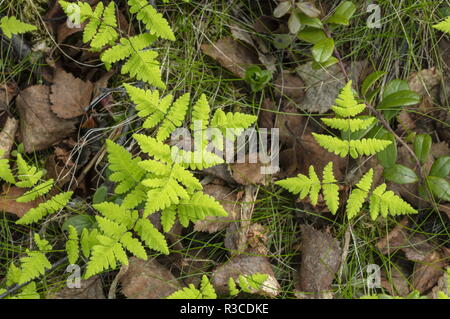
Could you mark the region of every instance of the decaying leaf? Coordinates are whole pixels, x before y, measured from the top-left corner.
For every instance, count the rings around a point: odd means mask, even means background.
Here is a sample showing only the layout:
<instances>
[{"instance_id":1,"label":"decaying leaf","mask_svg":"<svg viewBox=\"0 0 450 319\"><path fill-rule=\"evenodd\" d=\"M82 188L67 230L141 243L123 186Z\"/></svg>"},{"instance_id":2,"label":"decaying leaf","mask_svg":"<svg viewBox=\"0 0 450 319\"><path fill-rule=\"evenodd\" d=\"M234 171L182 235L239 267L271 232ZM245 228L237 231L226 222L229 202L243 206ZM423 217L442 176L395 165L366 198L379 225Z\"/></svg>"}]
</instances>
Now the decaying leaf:
<instances>
[{"instance_id":1,"label":"decaying leaf","mask_svg":"<svg viewBox=\"0 0 450 319\"><path fill-rule=\"evenodd\" d=\"M240 275L251 275L257 273L268 274L268 279L263 284L260 291L256 292L258 294L266 295L270 297L276 297L280 291L280 285L276 279L271 265L266 257L245 255L238 255L214 270L212 274L211 281L218 294L227 295L229 292L228 281L231 276L236 281Z\"/></svg>"},{"instance_id":2,"label":"decaying leaf","mask_svg":"<svg viewBox=\"0 0 450 319\"><path fill-rule=\"evenodd\" d=\"M303 293L305 298L312 299L323 298L328 295L335 275L339 268L341 256L341 250L339 242L328 233L314 229L312 226L305 225L301 227L302 235L302 247L301 264L299 274L299 290Z\"/></svg>"},{"instance_id":3,"label":"decaying leaf","mask_svg":"<svg viewBox=\"0 0 450 319\"><path fill-rule=\"evenodd\" d=\"M209 184L204 186L203 191L207 194L213 197L220 202L228 213L228 217L215 217L211 216L204 219L196 222L194 228L196 231L200 231L212 233L222 230L229 226L231 222L236 221L240 218L240 205L237 198L237 194L230 188L226 186L222 185Z\"/></svg>"},{"instance_id":4,"label":"decaying leaf","mask_svg":"<svg viewBox=\"0 0 450 319\"><path fill-rule=\"evenodd\" d=\"M98 276L94 276L88 279L80 281L80 288L71 288L65 287L53 294L53 293L49 295L45 298L50 299L106 299L103 290L101 278Z\"/></svg>"},{"instance_id":5,"label":"decaying leaf","mask_svg":"<svg viewBox=\"0 0 450 319\"><path fill-rule=\"evenodd\" d=\"M391 265L389 273L384 269L381 270L381 286L388 291L389 295L394 296L401 296L403 297L409 295L410 289L408 282L408 276L406 270L401 267L397 265Z\"/></svg>"},{"instance_id":6,"label":"decaying leaf","mask_svg":"<svg viewBox=\"0 0 450 319\"><path fill-rule=\"evenodd\" d=\"M10 117L8 117L3 128L3 129L0 133L0 149L4 151L2 159L3 158L9 158L10 153L12 148L14 144L14 138L18 128L19 121L14 118Z\"/></svg>"},{"instance_id":7,"label":"decaying leaf","mask_svg":"<svg viewBox=\"0 0 450 319\"><path fill-rule=\"evenodd\" d=\"M20 128L21 136L24 146L26 152L36 151L45 149L73 133L75 129L76 120L66 120L59 118L51 111L49 98L50 88L44 85L36 85L27 88L20 93L16 100L16 104L20 114Z\"/></svg>"},{"instance_id":8,"label":"decaying leaf","mask_svg":"<svg viewBox=\"0 0 450 319\"><path fill-rule=\"evenodd\" d=\"M445 256L441 251L434 251L428 254L424 260L415 264L414 269L412 275L412 279L411 283L414 289L418 290L420 293L424 293L436 285L440 277L444 274L444 270L447 265L448 267L448 255L446 259Z\"/></svg>"},{"instance_id":9,"label":"decaying leaf","mask_svg":"<svg viewBox=\"0 0 450 319\"><path fill-rule=\"evenodd\" d=\"M203 44L201 47L203 53L218 61L222 66L238 77L244 78L245 70L252 65L259 64L258 58L255 52L251 49L236 41L231 37L226 37L221 39L216 44Z\"/></svg>"},{"instance_id":10,"label":"decaying leaf","mask_svg":"<svg viewBox=\"0 0 450 319\"><path fill-rule=\"evenodd\" d=\"M267 164L261 163L259 154L251 154L246 156L244 163L235 163L231 164L232 175L234 179L237 183L242 185L261 184L265 185L269 175L266 171L269 168Z\"/></svg>"},{"instance_id":11,"label":"decaying leaf","mask_svg":"<svg viewBox=\"0 0 450 319\"><path fill-rule=\"evenodd\" d=\"M2 195L0 195L0 211L4 211L9 213L14 214L19 217L21 217L32 208L36 207L43 201L40 197L32 201L24 203L20 203L16 202L16 199L24 194L28 189L19 188L14 186L10 186L5 189Z\"/></svg>"},{"instance_id":12,"label":"decaying leaf","mask_svg":"<svg viewBox=\"0 0 450 319\"><path fill-rule=\"evenodd\" d=\"M280 97L284 97L291 101L293 101L300 104L305 94L305 85L301 78L298 77L298 76L286 71L280 73L275 81L274 86L275 90L275 94Z\"/></svg>"},{"instance_id":13,"label":"decaying leaf","mask_svg":"<svg viewBox=\"0 0 450 319\"><path fill-rule=\"evenodd\" d=\"M66 72L61 68L57 68L55 71L50 97L52 111L59 117L65 119L74 118L83 114L84 112L84 108L88 106L91 100L93 89L93 84L89 81L84 81L75 77L70 73Z\"/></svg>"},{"instance_id":14,"label":"decaying leaf","mask_svg":"<svg viewBox=\"0 0 450 319\"><path fill-rule=\"evenodd\" d=\"M411 90L415 92L421 96L426 96L424 95L429 94L430 90L440 82L442 76L438 70L434 66L433 68L421 70L410 75L408 79L408 84Z\"/></svg>"},{"instance_id":15,"label":"decaying leaf","mask_svg":"<svg viewBox=\"0 0 450 319\"><path fill-rule=\"evenodd\" d=\"M130 299L163 299L182 287L180 283L169 270L154 260L145 261L134 257L129 259L129 265L128 270L124 276L120 280L122 287L122 291L125 296Z\"/></svg>"}]
</instances>

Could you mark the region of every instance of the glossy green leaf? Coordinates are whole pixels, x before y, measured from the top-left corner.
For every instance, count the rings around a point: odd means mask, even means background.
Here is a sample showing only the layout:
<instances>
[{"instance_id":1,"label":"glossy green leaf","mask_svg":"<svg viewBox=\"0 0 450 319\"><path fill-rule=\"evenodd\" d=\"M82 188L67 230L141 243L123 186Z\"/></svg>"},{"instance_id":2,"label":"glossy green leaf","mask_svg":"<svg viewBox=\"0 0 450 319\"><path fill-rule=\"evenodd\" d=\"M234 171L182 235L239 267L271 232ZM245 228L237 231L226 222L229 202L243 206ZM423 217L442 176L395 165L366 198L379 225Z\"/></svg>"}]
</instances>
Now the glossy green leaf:
<instances>
[{"instance_id":1,"label":"glossy green leaf","mask_svg":"<svg viewBox=\"0 0 450 319\"><path fill-rule=\"evenodd\" d=\"M323 63L327 61L332 55L334 48L334 40L330 38L326 38L318 42L313 46L312 50L312 54L315 61L319 63Z\"/></svg>"},{"instance_id":2,"label":"glossy green leaf","mask_svg":"<svg viewBox=\"0 0 450 319\"><path fill-rule=\"evenodd\" d=\"M312 69L317 70L322 69L320 68L325 68L335 64L338 63L338 59L333 56L331 56L328 60L322 63L319 63L314 61L312 64Z\"/></svg>"},{"instance_id":3,"label":"glossy green leaf","mask_svg":"<svg viewBox=\"0 0 450 319\"><path fill-rule=\"evenodd\" d=\"M431 136L427 134L420 134L416 136L413 147L414 147L414 152L422 164L424 164L428 157L429 152L431 148L432 142Z\"/></svg>"},{"instance_id":4,"label":"glossy green leaf","mask_svg":"<svg viewBox=\"0 0 450 319\"><path fill-rule=\"evenodd\" d=\"M401 90L403 91L398 91L384 98L383 99L379 106L380 109L387 109L402 106L412 105L416 104L420 102L420 96L416 93L412 91L408 90Z\"/></svg>"},{"instance_id":5,"label":"glossy green leaf","mask_svg":"<svg viewBox=\"0 0 450 319\"><path fill-rule=\"evenodd\" d=\"M432 176L428 176L426 179L429 188L433 194L435 196L445 201L450 201L450 184L448 181L443 178Z\"/></svg>"},{"instance_id":6,"label":"glossy green leaf","mask_svg":"<svg viewBox=\"0 0 450 319\"><path fill-rule=\"evenodd\" d=\"M299 32L297 36L301 40L306 41L306 42L315 44L316 43L327 38L324 31L323 30L310 27L307 27Z\"/></svg>"},{"instance_id":7,"label":"glossy green leaf","mask_svg":"<svg viewBox=\"0 0 450 319\"><path fill-rule=\"evenodd\" d=\"M365 96L370 88L372 87L375 82L383 76L383 75L387 73L384 71L375 71L366 77L362 83L361 88L361 94Z\"/></svg>"},{"instance_id":8,"label":"glossy green leaf","mask_svg":"<svg viewBox=\"0 0 450 319\"><path fill-rule=\"evenodd\" d=\"M320 29L321 27L322 29L323 25L320 19L316 18L312 18L303 13L299 13L298 16L299 19L302 26L307 26Z\"/></svg>"},{"instance_id":9,"label":"glossy green leaf","mask_svg":"<svg viewBox=\"0 0 450 319\"><path fill-rule=\"evenodd\" d=\"M386 133L381 137L379 138L383 139L392 141L393 142L389 145L383 150L377 153L377 158L381 165L385 168L389 168L394 167L397 159L397 146L395 138L391 133Z\"/></svg>"},{"instance_id":10,"label":"glossy green leaf","mask_svg":"<svg viewBox=\"0 0 450 319\"><path fill-rule=\"evenodd\" d=\"M356 6L350 1L343 1L337 8L334 14L329 18L327 20L328 23L331 23L343 25L348 25L351 18L356 10Z\"/></svg>"},{"instance_id":11,"label":"glossy green leaf","mask_svg":"<svg viewBox=\"0 0 450 319\"><path fill-rule=\"evenodd\" d=\"M249 83L253 92L255 92L259 91L271 80L272 76L271 72L267 70L262 70L259 66L255 65L251 65L253 66L248 67L245 72L244 79L247 83Z\"/></svg>"},{"instance_id":12,"label":"glossy green leaf","mask_svg":"<svg viewBox=\"0 0 450 319\"><path fill-rule=\"evenodd\" d=\"M418 177L415 172L411 169L405 166L399 164L395 164L394 166L387 168L385 168L383 174L384 178L395 183L400 184L405 184L414 183L418 181Z\"/></svg>"},{"instance_id":13,"label":"glossy green leaf","mask_svg":"<svg viewBox=\"0 0 450 319\"><path fill-rule=\"evenodd\" d=\"M431 167L429 175L432 176L438 177L445 178L450 174L450 156L443 156L438 158L437 158Z\"/></svg>"},{"instance_id":14,"label":"glossy green leaf","mask_svg":"<svg viewBox=\"0 0 450 319\"><path fill-rule=\"evenodd\" d=\"M383 92L383 98L385 98L390 95L399 91L406 91L410 90L408 83L406 81L398 79L393 79L395 80L392 80L387 83Z\"/></svg>"}]
</instances>

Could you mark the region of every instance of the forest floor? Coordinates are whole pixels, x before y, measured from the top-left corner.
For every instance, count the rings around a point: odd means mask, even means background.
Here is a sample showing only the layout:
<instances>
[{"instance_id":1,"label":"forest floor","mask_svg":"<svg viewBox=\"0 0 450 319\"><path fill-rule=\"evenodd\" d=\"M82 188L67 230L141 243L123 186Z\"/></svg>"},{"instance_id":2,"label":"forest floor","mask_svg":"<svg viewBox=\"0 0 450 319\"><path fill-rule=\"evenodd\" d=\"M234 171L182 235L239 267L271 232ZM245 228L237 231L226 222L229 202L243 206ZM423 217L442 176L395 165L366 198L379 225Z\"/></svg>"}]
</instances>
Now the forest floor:
<instances>
[{"instance_id":1,"label":"forest floor","mask_svg":"<svg viewBox=\"0 0 450 319\"><path fill-rule=\"evenodd\" d=\"M450 1L376 0L380 13L379 25L368 27L369 12L365 1L355 1L356 10L348 26L341 25L331 30L339 62L331 66L314 69L311 44L289 33L289 14L277 19L272 15L279 1L214 0L192 1L156 1L156 7L168 21L176 37L175 41L158 40L155 44L168 94L190 93L195 100L205 93L212 108L257 115L256 129L279 133L279 170L273 174L261 174L262 163L228 163L194 173L202 181L204 192L221 201L229 215L226 219L191 223L186 229L177 224L166 234L170 255L152 253L151 261L130 260L129 266L105 272L83 282L83 289L65 289L68 261L63 261L39 279L38 290L43 298L164 298L178 287L199 284L204 274L210 278L217 291L225 295L227 278L255 272L269 274L271 290L257 292L261 298L358 298L369 295L437 298L438 291L446 291L450 258L449 218L450 122L450 39L432 26L450 14ZM143 132L142 122L121 85L134 81L114 66L108 72L99 59L99 52L93 52L82 40L82 28L68 28L64 13L55 1L37 0L5 1L0 4L1 15L14 16L39 28L14 41L2 37L0 63L0 149L7 149L13 159L19 153L30 163L45 169L45 178L53 178L61 190L75 192L67 208L32 226L16 225L17 219L42 202L41 197L29 203L17 203L16 199L25 191L4 182L0 191L0 288L8 288L6 274L11 263L17 261L32 244L32 233L37 232L52 244L56 252L62 252L67 235L63 226L69 218L78 215L94 215L92 204L113 196L113 182L108 180L108 163L104 145L105 139L113 137L129 148L132 133ZM372 104L376 105L397 82L420 97L418 103L405 103L389 121L396 148L386 155L400 171L395 171L375 155L359 158L339 157L319 146L312 133L326 133L336 135L338 131L325 126L320 118L332 116L331 106L348 79L352 79L354 89L360 93L366 77L376 71L385 71L373 85ZM417 210L417 214L371 218L369 205L364 205L356 217L348 219L343 208L332 215L321 194L315 206L309 197L301 199L275 184L279 180L306 174L312 164L320 176L326 164L332 161L341 196L340 205L345 207L350 192L366 171L374 169L374 186L384 183ZM131 34L140 33L141 27L127 10L126 1L115 1L118 7L120 28ZM437 190L425 190L431 169L438 160L447 172ZM253 80L246 77L246 70L254 64L269 72L270 78L252 91ZM416 148L416 139L425 135L431 137L432 144L419 165L410 152ZM336 1L313 1L323 17L334 13ZM72 107L90 106L74 116ZM158 227L157 213L150 220ZM60 257L50 259L57 264Z\"/></svg>"}]
</instances>

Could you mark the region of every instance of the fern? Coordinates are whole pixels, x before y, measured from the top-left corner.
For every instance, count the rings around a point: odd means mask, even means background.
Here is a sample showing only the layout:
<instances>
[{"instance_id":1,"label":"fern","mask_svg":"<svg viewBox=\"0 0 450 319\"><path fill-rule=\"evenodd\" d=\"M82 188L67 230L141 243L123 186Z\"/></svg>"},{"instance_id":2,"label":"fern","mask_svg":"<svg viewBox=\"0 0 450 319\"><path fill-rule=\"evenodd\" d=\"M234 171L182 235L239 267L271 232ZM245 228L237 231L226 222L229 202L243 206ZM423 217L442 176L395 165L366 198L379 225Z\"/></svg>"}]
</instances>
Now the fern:
<instances>
[{"instance_id":1,"label":"fern","mask_svg":"<svg viewBox=\"0 0 450 319\"><path fill-rule=\"evenodd\" d=\"M38 30L35 26L25 23L19 20L15 17L14 16L8 17L4 16L6 17L1 18L0 23L0 27L2 31L5 35L6 37L10 38L14 35L22 34L31 31Z\"/></svg>"},{"instance_id":2,"label":"fern","mask_svg":"<svg viewBox=\"0 0 450 319\"><path fill-rule=\"evenodd\" d=\"M26 252L27 256L20 258L21 267L20 272L20 276L17 282L20 285L28 282L44 274L46 270L51 268L51 264L45 255L45 251L51 250L52 248L49 243L45 240L40 238L39 234L35 234L34 239L39 249L40 250L31 251L27 249Z\"/></svg>"},{"instance_id":3,"label":"fern","mask_svg":"<svg viewBox=\"0 0 450 319\"><path fill-rule=\"evenodd\" d=\"M17 155L17 161L16 161L18 169L18 176L17 176L19 181L14 184L18 187L25 188L32 187L40 180L44 173L44 171L39 169L35 166L28 165L19 152Z\"/></svg>"},{"instance_id":4,"label":"fern","mask_svg":"<svg viewBox=\"0 0 450 319\"><path fill-rule=\"evenodd\" d=\"M66 250L68 257L69 263L74 265L79 258L79 240L77 231L75 227L71 225L70 224L68 228L69 234L69 238L67 242L66 240Z\"/></svg>"},{"instance_id":5,"label":"fern","mask_svg":"<svg viewBox=\"0 0 450 319\"><path fill-rule=\"evenodd\" d=\"M358 103L354 95L351 86L353 81L349 81L341 91L336 100L336 105L331 108L336 114L338 118L327 118L321 119L324 123L332 128L342 131L348 131L353 132L366 129L375 122L375 118L366 116L354 117L365 110L365 104ZM365 155L372 155L385 149L392 141L372 138L364 138L360 140L343 140L339 138L321 134L313 133L314 137L320 146L333 153L342 157L349 155L353 158Z\"/></svg>"},{"instance_id":6,"label":"fern","mask_svg":"<svg viewBox=\"0 0 450 319\"><path fill-rule=\"evenodd\" d=\"M300 173L297 177L277 181L276 184L286 189L295 195L299 194L300 199L306 198L309 194L312 205L316 205L318 201L318 195L322 187L327 206L332 213L336 213L339 202L338 186L334 177L332 162L329 162L324 169L324 173L323 174L324 178L321 184L313 166L309 166L309 177Z\"/></svg>"},{"instance_id":7,"label":"fern","mask_svg":"<svg viewBox=\"0 0 450 319\"><path fill-rule=\"evenodd\" d=\"M381 184L373 191L370 200L370 213L372 220L375 220L381 212L381 216L386 218L388 215L413 214L418 212L414 208L398 196L391 191L386 191L386 184Z\"/></svg>"},{"instance_id":8,"label":"fern","mask_svg":"<svg viewBox=\"0 0 450 319\"><path fill-rule=\"evenodd\" d=\"M26 192L21 196L16 199L16 202L28 202L36 199L37 198L46 194L50 191L54 184L54 180L50 179L36 186L32 189Z\"/></svg>"},{"instance_id":9,"label":"fern","mask_svg":"<svg viewBox=\"0 0 450 319\"><path fill-rule=\"evenodd\" d=\"M70 191L68 192L64 192L57 195L53 197L47 201L40 204L36 207L31 209L15 223L22 225L27 225L32 223L37 222L46 216L50 214L54 213L63 208L64 208L71 198L74 193Z\"/></svg>"},{"instance_id":10,"label":"fern","mask_svg":"<svg viewBox=\"0 0 450 319\"><path fill-rule=\"evenodd\" d=\"M175 37L166 20L145 0L128 0L131 13L135 13L138 20L143 22L149 32L129 37L120 37L117 28L117 20L115 3L112 1L105 7L102 2L98 3L94 10L85 2L70 3L65 1L59 0L61 6L70 19L74 6L77 6L80 16L80 22L87 22L83 32L83 42L90 43L92 49L99 51L103 49L107 46L112 46L101 54L101 59L108 69L112 64L124 60L121 70L121 74L128 74L135 79L144 81L159 88L164 89L166 85L161 81L160 74L160 63L156 60L158 53L148 49L158 37L175 41Z\"/></svg>"},{"instance_id":11,"label":"fern","mask_svg":"<svg viewBox=\"0 0 450 319\"><path fill-rule=\"evenodd\" d=\"M8 159L3 158L5 151L1 149L0 150L0 180L3 180L9 183L14 184L16 182L11 169L9 163Z\"/></svg>"},{"instance_id":12,"label":"fern","mask_svg":"<svg viewBox=\"0 0 450 319\"><path fill-rule=\"evenodd\" d=\"M449 16L444 20L442 21L437 24L433 25L433 29L434 28L438 30L439 30L448 34L450 34L450 16Z\"/></svg>"},{"instance_id":13,"label":"fern","mask_svg":"<svg viewBox=\"0 0 450 319\"><path fill-rule=\"evenodd\" d=\"M353 189L348 199L346 208L346 212L349 219L354 218L361 209L363 204L367 197L371 187L373 179L373 169L370 169L361 179L356 185L356 188Z\"/></svg>"}]
</instances>

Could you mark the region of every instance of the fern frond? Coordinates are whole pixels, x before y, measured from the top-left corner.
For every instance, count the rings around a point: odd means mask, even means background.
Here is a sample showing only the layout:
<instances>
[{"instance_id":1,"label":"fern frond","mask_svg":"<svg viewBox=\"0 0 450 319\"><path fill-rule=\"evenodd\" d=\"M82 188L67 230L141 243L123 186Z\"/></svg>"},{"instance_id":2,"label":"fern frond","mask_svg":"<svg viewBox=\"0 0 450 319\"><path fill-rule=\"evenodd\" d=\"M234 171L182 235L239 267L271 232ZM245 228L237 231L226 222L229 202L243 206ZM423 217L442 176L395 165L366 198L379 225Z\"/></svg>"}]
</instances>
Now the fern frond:
<instances>
[{"instance_id":1,"label":"fern frond","mask_svg":"<svg viewBox=\"0 0 450 319\"><path fill-rule=\"evenodd\" d=\"M112 64L125 59L129 57L134 51L139 51L149 46L154 42L156 38L152 35L148 33L144 33L128 38L121 38L120 43L113 46L102 53L101 58L102 62L109 64Z\"/></svg>"},{"instance_id":2,"label":"fern frond","mask_svg":"<svg viewBox=\"0 0 450 319\"><path fill-rule=\"evenodd\" d=\"M137 141L142 151L153 157L157 160L161 161L165 163L172 163L171 149L169 145L163 143L151 137L141 134L133 134L133 138Z\"/></svg>"},{"instance_id":3,"label":"fern frond","mask_svg":"<svg viewBox=\"0 0 450 319\"><path fill-rule=\"evenodd\" d=\"M203 297L201 291L196 288L193 284L189 284L189 286L181 289L173 293L166 298L167 299L203 299Z\"/></svg>"},{"instance_id":4,"label":"fern frond","mask_svg":"<svg viewBox=\"0 0 450 319\"><path fill-rule=\"evenodd\" d=\"M20 259L21 265L21 275L20 279L18 283L20 285L25 283L40 276L45 274L46 269L50 269L52 265L48 260L44 253L37 251L32 251L26 250L27 256Z\"/></svg>"},{"instance_id":5,"label":"fern frond","mask_svg":"<svg viewBox=\"0 0 450 319\"><path fill-rule=\"evenodd\" d=\"M133 209L135 208L142 203L147 199L146 188L146 187L141 184L139 184L125 196L122 203L122 207L128 209Z\"/></svg>"},{"instance_id":6,"label":"fern frond","mask_svg":"<svg viewBox=\"0 0 450 319\"><path fill-rule=\"evenodd\" d=\"M186 151L178 149L174 146L172 149L173 154L173 158L176 159L175 162L179 163L183 166L190 169L195 170L200 170L215 166L224 163L224 159L214 153L207 151L205 147L200 150L192 151Z\"/></svg>"},{"instance_id":7,"label":"fern frond","mask_svg":"<svg viewBox=\"0 0 450 319\"><path fill-rule=\"evenodd\" d=\"M95 8L93 11L91 8L89 12L86 7L86 11L84 11L85 15L80 17L80 21L84 21L88 19L89 19L89 21L86 25L83 31L83 42L86 43L90 42L95 36L99 27L101 24L101 20L103 13L104 9L104 5L101 1ZM81 8L80 3L76 4Z\"/></svg>"},{"instance_id":8,"label":"fern frond","mask_svg":"<svg viewBox=\"0 0 450 319\"><path fill-rule=\"evenodd\" d=\"M145 245L151 249L161 252L165 254L169 254L169 250L166 241L164 237L153 225L149 220L145 218L139 219L134 228L134 229L138 234L145 244Z\"/></svg>"},{"instance_id":9,"label":"fern frond","mask_svg":"<svg viewBox=\"0 0 450 319\"><path fill-rule=\"evenodd\" d=\"M95 228L90 231L86 228L84 228L82 232L80 241L81 247L83 254L88 259L91 253L92 247L99 244L97 237L99 234L98 230Z\"/></svg>"},{"instance_id":10,"label":"fern frond","mask_svg":"<svg viewBox=\"0 0 450 319\"><path fill-rule=\"evenodd\" d=\"M172 228L175 222L177 213L174 207L170 207L161 211L161 223L164 232L169 232Z\"/></svg>"},{"instance_id":11,"label":"fern frond","mask_svg":"<svg viewBox=\"0 0 450 319\"><path fill-rule=\"evenodd\" d=\"M119 240L123 235L126 231L126 227L123 225L115 222L107 218L100 216L95 216L97 222L100 230L106 235L111 238L117 240Z\"/></svg>"},{"instance_id":12,"label":"fern frond","mask_svg":"<svg viewBox=\"0 0 450 319\"><path fill-rule=\"evenodd\" d=\"M333 173L333 162L329 162L325 167L323 173L322 189L325 201L327 206L331 213L336 214L337 210L339 206L339 187Z\"/></svg>"},{"instance_id":13,"label":"fern frond","mask_svg":"<svg viewBox=\"0 0 450 319\"><path fill-rule=\"evenodd\" d=\"M105 270L110 268L115 270L118 261L126 265L128 264L128 259L124 250L121 243L109 237L101 235L98 235L97 238L100 243L92 247L91 257L87 265L85 276L86 279Z\"/></svg>"},{"instance_id":14,"label":"fern frond","mask_svg":"<svg viewBox=\"0 0 450 319\"><path fill-rule=\"evenodd\" d=\"M170 135L176 128L181 126L185 118L185 116L189 106L190 94L186 93L175 101L168 112L166 117L158 130L157 136L157 140L162 141L168 138Z\"/></svg>"},{"instance_id":15,"label":"fern frond","mask_svg":"<svg viewBox=\"0 0 450 319\"><path fill-rule=\"evenodd\" d=\"M202 278L200 286L200 290L204 299L217 299L217 295L213 286L210 282L206 275L203 275Z\"/></svg>"},{"instance_id":16,"label":"fern frond","mask_svg":"<svg viewBox=\"0 0 450 319\"><path fill-rule=\"evenodd\" d=\"M145 82L161 89L165 89L166 87L162 81L160 77L161 76L160 65L156 58L158 55L158 53L154 51L142 51L133 51L131 54L129 59L123 65L121 70L121 74L128 74L132 77Z\"/></svg>"},{"instance_id":17,"label":"fern frond","mask_svg":"<svg viewBox=\"0 0 450 319\"><path fill-rule=\"evenodd\" d=\"M32 189L26 192L21 196L16 199L16 202L28 202L33 200L48 193L53 186L54 184L54 180L50 179L36 186Z\"/></svg>"},{"instance_id":18,"label":"fern frond","mask_svg":"<svg viewBox=\"0 0 450 319\"><path fill-rule=\"evenodd\" d=\"M351 219L357 215L360 211L367 197L369 192L372 185L373 177L373 169L370 169L361 179L356 185L356 188L353 189L348 199L346 208L346 212L349 219Z\"/></svg>"},{"instance_id":19,"label":"fern frond","mask_svg":"<svg viewBox=\"0 0 450 319\"><path fill-rule=\"evenodd\" d=\"M366 108L365 104L359 104L356 100L351 87L353 81L349 81L343 88L335 101L336 105L330 108L338 115L342 117L352 117L357 115L362 112Z\"/></svg>"},{"instance_id":20,"label":"fern frond","mask_svg":"<svg viewBox=\"0 0 450 319\"><path fill-rule=\"evenodd\" d=\"M236 112L232 112L224 113L221 109L217 109L212 118L211 123L211 128L218 128L222 133L228 137L230 133L235 136L239 136L242 132L244 130L248 128L256 122L257 117L253 115Z\"/></svg>"},{"instance_id":21,"label":"fern frond","mask_svg":"<svg viewBox=\"0 0 450 319\"><path fill-rule=\"evenodd\" d=\"M296 195L299 194L299 198L303 199L310 194L312 204L315 205L317 204L318 196L321 186L320 180L318 178L313 166L309 166L309 177L303 174L299 174L295 177L281 180L274 183L286 189L290 192Z\"/></svg>"},{"instance_id":22,"label":"fern frond","mask_svg":"<svg viewBox=\"0 0 450 319\"><path fill-rule=\"evenodd\" d=\"M37 167L29 165L25 161L20 153L18 153L16 162L18 170L18 176L19 181L14 184L18 187L23 188L33 187L40 179L44 174L43 170L39 170Z\"/></svg>"},{"instance_id":23,"label":"fern frond","mask_svg":"<svg viewBox=\"0 0 450 319\"><path fill-rule=\"evenodd\" d=\"M128 0L128 4L130 7L130 13L137 13L136 18L144 23L146 27L151 33L168 40L175 41L175 37L166 19L159 13L156 10L147 0Z\"/></svg>"},{"instance_id":24,"label":"fern frond","mask_svg":"<svg viewBox=\"0 0 450 319\"><path fill-rule=\"evenodd\" d=\"M125 248L136 257L141 258L139 259L147 260L148 257L144 247L138 239L132 237L132 235L130 232L126 232L120 239L120 241Z\"/></svg>"},{"instance_id":25,"label":"fern frond","mask_svg":"<svg viewBox=\"0 0 450 319\"><path fill-rule=\"evenodd\" d=\"M381 212L382 217L386 218L389 214L393 216L407 214L414 214L418 212L408 203L391 191L386 191L386 184L382 184L375 188L370 197L370 202L369 207L372 220L376 220L380 213Z\"/></svg>"},{"instance_id":26,"label":"fern frond","mask_svg":"<svg viewBox=\"0 0 450 319\"><path fill-rule=\"evenodd\" d=\"M110 202L105 202L93 205L93 207L108 219L120 225L124 226L126 230L130 230L133 227L139 216L137 211L130 211L124 207Z\"/></svg>"},{"instance_id":27,"label":"fern frond","mask_svg":"<svg viewBox=\"0 0 450 319\"><path fill-rule=\"evenodd\" d=\"M37 207L31 209L15 223L22 225L27 225L38 221L50 214L54 213L63 208L64 208L71 198L74 192L70 191L71 192L66 192L58 194L47 201L38 205Z\"/></svg>"},{"instance_id":28,"label":"fern frond","mask_svg":"<svg viewBox=\"0 0 450 319\"><path fill-rule=\"evenodd\" d=\"M228 285L229 291L230 296L233 297L238 295L240 291L239 290L237 287L236 283L233 278L234 277L230 277L228 281Z\"/></svg>"},{"instance_id":29,"label":"fern frond","mask_svg":"<svg viewBox=\"0 0 450 319\"><path fill-rule=\"evenodd\" d=\"M79 240L77 231L75 227L71 225L69 225L68 229L69 233L68 240L66 243L66 250L68 257L69 263L74 265L77 261L79 257Z\"/></svg>"},{"instance_id":30,"label":"fern frond","mask_svg":"<svg viewBox=\"0 0 450 319\"><path fill-rule=\"evenodd\" d=\"M449 16L444 20L442 21L437 24L433 25L433 28L437 29L448 34L450 34L450 16Z\"/></svg>"},{"instance_id":31,"label":"fern frond","mask_svg":"<svg viewBox=\"0 0 450 319\"><path fill-rule=\"evenodd\" d=\"M191 129L193 130L197 129L194 122L199 121L201 124L201 129L204 130L208 127L209 123L210 111L211 111L209 103L205 94L202 94L195 104L194 105L192 111L192 116L191 121L192 119Z\"/></svg>"},{"instance_id":32,"label":"fern frond","mask_svg":"<svg viewBox=\"0 0 450 319\"><path fill-rule=\"evenodd\" d=\"M38 30L35 26L25 23L19 20L15 17L14 16L8 17L6 16L0 19L0 27L5 36L11 39L13 35L22 34L31 31Z\"/></svg>"},{"instance_id":33,"label":"fern frond","mask_svg":"<svg viewBox=\"0 0 450 319\"><path fill-rule=\"evenodd\" d=\"M135 158L133 159L131 154L126 149L110 140L106 140L106 145L108 153L109 169L114 172L108 177L112 181L118 183L115 189L115 193L120 194L126 193L128 191L139 183L145 172L139 166L140 158Z\"/></svg>"},{"instance_id":34,"label":"fern frond","mask_svg":"<svg viewBox=\"0 0 450 319\"><path fill-rule=\"evenodd\" d=\"M352 158L356 158L363 155L372 155L383 150L393 142L392 141L372 138L364 138L360 140L342 140L336 137L331 136L322 134L312 133L314 137L318 144L330 152L331 152L342 157L346 157L349 153Z\"/></svg>"},{"instance_id":35,"label":"fern frond","mask_svg":"<svg viewBox=\"0 0 450 319\"><path fill-rule=\"evenodd\" d=\"M377 120L373 117L369 117L364 119L358 118L351 119L337 118L322 118L322 122L323 122L328 126L334 129L337 129L343 131L347 131L354 132L356 131L366 129Z\"/></svg>"},{"instance_id":36,"label":"fern frond","mask_svg":"<svg viewBox=\"0 0 450 319\"><path fill-rule=\"evenodd\" d=\"M108 44L113 42L117 40L118 36L119 36L116 30L117 26L117 21L115 11L115 4L112 0L108 5L103 11L102 18L96 34L92 39L91 43L91 47L99 49ZM100 2L97 7L102 3Z\"/></svg>"},{"instance_id":37,"label":"fern frond","mask_svg":"<svg viewBox=\"0 0 450 319\"><path fill-rule=\"evenodd\" d=\"M179 203L178 210L178 214L180 222L183 227L187 227L190 221L194 222L203 219L207 216L227 216L228 214L224 209L221 204L212 197L208 195L201 192L197 192L190 197L190 198L183 200Z\"/></svg>"},{"instance_id":38,"label":"fern frond","mask_svg":"<svg viewBox=\"0 0 450 319\"><path fill-rule=\"evenodd\" d=\"M142 181L143 185L152 188L148 191L147 196L147 201L144 212L144 218L151 214L159 210L162 210L174 204L179 204L181 199L188 199L189 195L185 189L176 181L174 177L170 176L170 177L162 179L147 179Z\"/></svg>"},{"instance_id":39,"label":"fern frond","mask_svg":"<svg viewBox=\"0 0 450 319\"><path fill-rule=\"evenodd\" d=\"M15 182L16 182L11 169L9 163L8 159L4 159L3 157L5 152L4 150L0 149L0 180L3 180L11 184L15 184Z\"/></svg>"}]
</instances>

